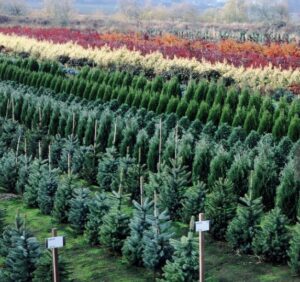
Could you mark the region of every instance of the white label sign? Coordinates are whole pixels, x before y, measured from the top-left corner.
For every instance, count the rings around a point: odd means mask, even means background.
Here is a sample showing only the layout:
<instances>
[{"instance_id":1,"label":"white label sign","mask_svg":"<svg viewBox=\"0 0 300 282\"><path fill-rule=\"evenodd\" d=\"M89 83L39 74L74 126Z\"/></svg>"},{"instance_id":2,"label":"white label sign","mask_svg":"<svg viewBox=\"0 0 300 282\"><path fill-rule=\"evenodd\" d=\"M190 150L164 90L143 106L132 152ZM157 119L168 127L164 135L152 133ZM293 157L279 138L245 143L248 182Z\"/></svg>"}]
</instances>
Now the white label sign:
<instances>
[{"instance_id":1,"label":"white label sign","mask_svg":"<svg viewBox=\"0 0 300 282\"><path fill-rule=\"evenodd\" d=\"M57 237L52 237L47 239L46 242L46 247L49 249L60 248L64 246L65 245L65 241L63 236L59 236Z\"/></svg>"},{"instance_id":2,"label":"white label sign","mask_svg":"<svg viewBox=\"0 0 300 282\"><path fill-rule=\"evenodd\" d=\"M196 231L199 232L209 231L210 221L208 220L206 221L202 221L196 222Z\"/></svg>"}]
</instances>

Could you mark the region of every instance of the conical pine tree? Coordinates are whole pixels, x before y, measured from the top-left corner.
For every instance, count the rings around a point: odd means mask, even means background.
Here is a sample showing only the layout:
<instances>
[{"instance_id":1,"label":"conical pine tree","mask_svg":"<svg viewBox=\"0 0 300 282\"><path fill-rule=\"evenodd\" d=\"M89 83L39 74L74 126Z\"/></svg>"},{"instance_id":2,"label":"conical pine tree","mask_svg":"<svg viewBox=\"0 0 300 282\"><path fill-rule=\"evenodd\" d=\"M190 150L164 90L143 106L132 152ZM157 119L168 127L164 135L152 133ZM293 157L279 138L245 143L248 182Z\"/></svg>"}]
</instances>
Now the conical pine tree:
<instances>
[{"instance_id":1,"label":"conical pine tree","mask_svg":"<svg viewBox=\"0 0 300 282\"><path fill-rule=\"evenodd\" d=\"M190 174L187 170L187 167L183 166L180 160L170 160L171 166L165 165L163 167L163 185L160 190L160 194L161 204L163 209L167 209L171 219L179 219L182 211L182 200L184 195L184 191L187 187L189 182Z\"/></svg>"},{"instance_id":2,"label":"conical pine tree","mask_svg":"<svg viewBox=\"0 0 300 282\"><path fill-rule=\"evenodd\" d=\"M89 206L89 213L87 217L86 229L86 233L85 233L88 241L90 245L94 246L95 245L99 245L99 234L100 228L103 223L103 219L105 215L109 212L110 206L110 202L106 194L102 193L103 194L96 193L93 199L90 201Z\"/></svg>"},{"instance_id":3,"label":"conical pine tree","mask_svg":"<svg viewBox=\"0 0 300 282\"><path fill-rule=\"evenodd\" d=\"M134 214L130 222L130 234L127 238L122 249L123 255L129 263L129 264L134 265L141 266L144 264L142 259L144 247L143 240L144 233L149 229L150 225L148 221L149 216L153 209L153 202L148 200L148 197L140 204L133 200L133 204L135 208Z\"/></svg>"},{"instance_id":4,"label":"conical pine tree","mask_svg":"<svg viewBox=\"0 0 300 282\"><path fill-rule=\"evenodd\" d=\"M103 219L103 223L100 229L100 243L111 250L115 253L120 253L123 247L125 240L130 232L129 225L130 219L129 215L124 212L123 203L126 199L122 194L122 184L120 184L120 188L118 193L113 190L113 197L114 205L106 215Z\"/></svg>"},{"instance_id":5,"label":"conical pine tree","mask_svg":"<svg viewBox=\"0 0 300 282\"><path fill-rule=\"evenodd\" d=\"M38 194L37 201L40 211L41 209L42 214L47 214L47 215L51 214L53 208L54 202L55 193L56 193L58 186L58 170L56 169L51 169L46 166L44 166L41 172L38 189Z\"/></svg>"},{"instance_id":6,"label":"conical pine tree","mask_svg":"<svg viewBox=\"0 0 300 282\"><path fill-rule=\"evenodd\" d=\"M288 259L287 251L289 248L289 243L291 235L289 229L287 228L288 220L281 212L280 208L275 208L268 213L263 217L260 226L260 228L257 232L255 238L254 236L253 245L254 253L259 256L261 256L263 260L271 262L278 263L286 262Z\"/></svg>"},{"instance_id":7,"label":"conical pine tree","mask_svg":"<svg viewBox=\"0 0 300 282\"><path fill-rule=\"evenodd\" d=\"M56 220L60 223L67 223L68 221L68 217L71 203L70 202L73 196L73 192L75 189L76 177L72 175L70 175L66 177L61 181L55 194L53 212L52 214L55 219Z\"/></svg>"},{"instance_id":8,"label":"conical pine tree","mask_svg":"<svg viewBox=\"0 0 300 282\"><path fill-rule=\"evenodd\" d=\"M294 229L291 241L290 242L290 247L288 251L289 261L289 265L291 269L293 274L299 276L300 274L300 224L298 223L294 228Z\"/></svg>"},{"instance_id":9,"label":"conical pine tree","mask_svg":"<svg viewBox=\"0 0 300 282\"><path fill-rule=\"evenodd\" d=\"M236 211L236 201L237 203L236 197L233 193L232 188L233 190L233 184L228 180L224 180L220 179L217 183L216 181L211 193L207 195L205 205L205 209L206 215L211 221L211 227L210 232L213 238L220 240L224 240L225 238L227 228L230 222L234 218Z\"/></svg>"},{"instance_id":10,"label":"conical pine tree","mask_svg":"<svg viewBox=\"0 0 300 282\"><path fill-rule=\"evenodd\" d=\"M45 163L39 159L35 159L31 164L29 169L29 173L28 182L26 186L25 184L25 191L23 197L24 203L29 207L37 207L38 205L38 200L37 202L38 194L38 189L41 176L43 167L44 167Z\"/></svg>"},{"instance_id":11,"label":"conical pine tree","mask_svg":"<svg viewBox=\"0 0 300 282\"><path fill-rule=\"evenodd\" d=\"M165 282L169 281L184 282L195 282L199 281L199 259L198 246L197 241L194 236L194 219L192 218L189 231L188 236L184 236L179 240L175 240L171 239L170 243L174 249L174 253L171 260L168 260L166 264L163 269L163 279L158 281Z\"/></svg>"},{"instance_id":12,"label":"conical pine tree","mask_svg":"<svg viewBox=\"0 0 300 282\"><path fill-rule=\"evenodd\" d=\"M153 218L149 219L150 229L144 233L143 242L144 246L143 255L143 262L145 267L155 272L160 270L165 264L167 260L171 259L173 248L170 243L170 239L173 237L173 233L171 231L171 222L168 215L167 211L159 213L155 206L155 214Z\"/></svg>"},{"instance_id":13,"label":"conical pine tree","mask_svg":"<svg viewBox=\"0 0 300 282\"><path fill-rule=\"evenodd\" d=\"M70 208L68 218L68 220L72 227L74 231L78 234L83 234L87 220L87 218L89 211L90 191L86 188L79 188L81 189L76 189L75 188L73 197L70 201Z\"/></svg>"},{"instance_id":14,"label":"conical pine tree","mask_svg":"<svg viewBox=\"0 0 300 282\"><path fill-rule=\"evenodd\" d=\"M253 250L252 242L257 232L258 228L263 212L262 198L254 199L250 190L250 193L245 195L246 196L240 199L240 203L237 208L237 213L234 219L232 220L227 229L226 238L229 243L233 249L241 253L246 254L252 254Z\"/></svg>"}]
</instances>

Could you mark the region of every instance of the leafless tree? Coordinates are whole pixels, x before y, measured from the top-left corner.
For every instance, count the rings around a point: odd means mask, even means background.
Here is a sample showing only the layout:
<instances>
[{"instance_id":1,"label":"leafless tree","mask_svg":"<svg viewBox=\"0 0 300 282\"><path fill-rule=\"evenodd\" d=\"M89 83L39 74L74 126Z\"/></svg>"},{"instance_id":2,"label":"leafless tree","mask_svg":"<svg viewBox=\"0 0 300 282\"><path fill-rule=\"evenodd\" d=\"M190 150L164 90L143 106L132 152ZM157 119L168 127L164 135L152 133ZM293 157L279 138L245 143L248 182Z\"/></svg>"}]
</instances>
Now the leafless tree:
<instances>
[{"instance_id":1,"label":"leafless tree","mask_svg":"<svg viewBox=\"0 0 300 282\"><path fill-rule=\"evenodd\" d=\"M21 16L25 15L28 10L28 8L25 1L18 0L14 0L6 1L2 0L1 2L0 0L0 7L1 11L9 15L14 16Z\"/></svg>"},{"instance_id":2,"label":"leafless tree","mask_svg":"<svg viewBox=\"0 0 300 282\"><path fill-rule=\"evenodd\" d=\"M74 12L73 5L73 0L44 0L44 9L47 15L56 23L63 25L67 25L69 22Z\"/></svg>"}]
</instances>

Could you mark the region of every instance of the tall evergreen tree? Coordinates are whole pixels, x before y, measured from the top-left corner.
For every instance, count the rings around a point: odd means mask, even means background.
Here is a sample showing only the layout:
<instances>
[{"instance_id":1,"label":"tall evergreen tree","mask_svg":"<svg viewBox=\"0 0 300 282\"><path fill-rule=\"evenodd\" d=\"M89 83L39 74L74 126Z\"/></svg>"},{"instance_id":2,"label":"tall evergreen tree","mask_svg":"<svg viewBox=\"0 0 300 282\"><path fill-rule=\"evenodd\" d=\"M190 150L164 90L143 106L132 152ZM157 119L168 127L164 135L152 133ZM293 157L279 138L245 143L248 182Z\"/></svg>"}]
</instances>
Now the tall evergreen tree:
<instances>
[{"instance_id":1,"label":"tall evergreen tree","mask_svg":"<svg viewBox=\"0 0 300 282\"><path fill-rule=\"evenodd\" d=\"M110 190L115 188L115 178L118 170L119 160L118 154L115 148L113 147L107 149L105 155L104 153L99 161L99 162L97 178L98 186L99 184L101 190L104 191L110 191Z\"/></svg>"},{"instance_id":2,"label":"tall evergreen tree","mask_svg":"<svg viewBox=\"0 0 300 282\"><path fill-rule=\"evenodd\" d=\"M14 193L16 190L16 185L18 173L18 169L16 156L14 152L13 151L9 151L5 153L4 153L2 157L1 159L0 157L0 187L6 192L10 193Z\"/></svg>"},{"instance_id":3,"label":"tall evergreen tree","mask_svg":"<svg viewBox=\"0 0 300 282\"><path fill-rule=\"evenodd\" d=\"M236 211L236 198L232 191L233 185L229 180L225 179L226 180L221 179L218 181L216 181L211 193L207 195L205 205L205 210L207 218L210 218L211 222L211 227L210 232L213 237L218 240L224 240L225 238L227 228L230 222L234 218Z\"/></svg>"},{"instance_id":4,"label":"tall evergreen tree","mask_svg":"<svg viewBox=\"0 0 300 282\"><path fill-rule=\"evenodd\" d=\"M287 134L288 129L287 118L284 114L280 114L280 115L275 121L272 131L274 137L279 140L280 139Z\"/></svg>"},{"instance_id":5,"label":"tall evergreen tree","mask_svg":"<svg viewBox=\"0 0 300 282\"><path fill-rule=\"evenodd\" d=\"M100 243L111 250L116 253L120 253L123 247L125 240L130 232L129 225L130 219L129 215L124 212L123 201L127 200L122 194L122 189L120 188L118 193L113 190L113 198L114 204L111 208L109 212L105 215L103 219L103 223L100 229Z\"/></svg>"},{"instance_id":6,"label":"tall evergreen tree","mask_svg":"<svg viewBox=\"0 0 300 282\"><path fill-rule=\"evenodd\" d=\"M205 183L201 182L197 182L199 183L193 185L193 186L188 188L184 193L184 195L182 201L182 219L187 223L192 216L195 216L202 212L204 212L205 199L206 195L207 192Z\"/></svg>"},{"instance_id":7,"label":"tall evergreen tree","mask_svg":"<svg viewBox=\"0 0 300 282\"><path fill-rule=\"evenodd\" d=\"M227 172L230 167L232 160L231 162L231 157L229 153L222 148L221 147L210 163L208 182L210 190L214 186L215 182L221 178L225 178Z\"/></svg>"},{"instance_id":8,"label":"tall evergreen tree","mask_svg":"<svg viewBox=\"0 0 300 282\"><path fill-rule=\"evenodd\" d=\"M300 225L299 223L295 225L291 241L290 242L290 247L288 251L289 261L289 265L291 269L293 274L299 276L300 274Z\"/></svg>"},{"instance_id":9,"label":"tall evergreen tree","mask_svg":"<svg viewBox=\"0 0 300 282\"><path fill-rule=\"evenodd\" d=\"M75 177L71 175L63 178L63 179L58 186L58 188L55 194L53 212L52 214L55 219L56 220L60 223L66 223L68 222L68 218L70 207L70 202L73 196L73 192L75 188L76 177Z\"/></svg>"},{"instance_id":10,"label":"tall evergreen tree","mask_svg":"<svg viewBox=\"0 0 300 282\"><path fill-rule=\"evenodd\" d=\"M300 119L298 115L295 115L292 119L289 125L288 130L288 135L292 141L297 142L300 138Z\"/></svg>"},{"instance_id":11,"label":"tall evergreen tree","mask_svg":"<svg viewBox=\"0 0 300 282\"><path fill-rule=\"evenodd\" d=\"M245 254L252 254L253 250L252 242L257 232L258 228L263 212L262 198L254 199L252 194L250 190L250 193L245 195L246 196L240 199L240 203L237 208L237 213L234 219L232 220L227 229L226 238L229 243L233 249Z\"/></svg>"},{"instance_id":12,"label":"tall evergreen tree","mask_svg":"<svg viewBox=\"0 0 300 282\"><path fill-rule=\"evenodd\" d=\"M86 236L88 241L91 246L100 244L99 239L99 234L100 228L103 223L103 219L104 217L108 212L110 208L110 202L106 194L102 193L96 193L92 200L90 201L89 206L89 213L87 217L86 230Z\"/></svg>"},{"instance_id":13,"label":"tall evergreen tree","mask_svg":"<svg viewBox=\"0 0 300 282\"><path fill-rule=\"evenodd\" d=\"M123 255L129 263L129 264L133 265L142 266L144 261L142 260L143 256L144 244L143 239L144 233L149 229L150 225L148 220L150 213L153 209L153 202L148 200L147 197L140 205L137 201L133 201L134 209L135 207L134 214L129 224L130 230L130 234L127 238L122 249Z\"/></svg>"},{"instance_id":14,"label":"tall evergreen tree","mask_svg":"<svg viewBox=\"0 0 300 282\"><path fill-rule=\"evenodd\" d=\"M276 206L280 208L283 214L289 218L292 222L296 222L297 218L298 207L298 203L300 200L300 179L297 179L296 174L295 160L291 160L286 166L282 172L281 176L280 183L276 190Z\"/></svg>"},{"instance_id":15,"label":"tall evergreen tree","mask_svg":"<svg viewBox=\"0 0 300 282\"><path fill-rule=\"evenodd\" d=\"M182 166L181 160L170 160L171 166L164 165L163 170L163 185L160 190L160 196L161 202L163 209L167 209L170 215L170 219L179 219L182 211L182 200L184 195L184 191L188 185L190 174L186 171L187 167Z\"/></svg>"},{"instance_id":16,"label":"tall evergreen tree","mask_svg":"<svg viewBox=\"0 0 300 282\"><path fill-rule=\"evenodd\" d=\"M241 197L248 191L248 184L249 173L251 169L251 158L249 154L250 153L244 153L243 155L237 154L239 155L236 155L234 160L230 168L227 173L227 176L229 180L233 183L233 191L236 196Z\"/></svg>"},{"instance_id":17,"label":"tall evergreen tree","mask_svg":"<svg viewBox=\"0 0 300 282\"><path fill-rule=\"evenodd\" d=\"M82 188L78 189L75 189L73 198L70 201L70 208L68 218L68 220L72 227L74 231L78 234L83 234L87 220L87 218L89 211L90 191L86 188Z\"/></svg>"},{"instance_id":18,"label":"tall evergreen tree","mask_svg":"<svg viewBox=\"0 0 300 282\"><path fill-rule=\"evenodd\" d=\"M257 232L254 238L253 243L253 247L255 254L262 257L266 261L278 263L286 262L288 258L287 251L289 248L290 232L287 227L288 219L281 212L279 208L275 208L265 215L261 221L260 228Z\"/></svg>"},{"instance_id":19,"label":"tall evergreen tree","mask_svg":"<svg viewBox=\"0 0 300 282\"><path fill-rule=\"evenodd\" d=\"M252 178L253 184L253 195L255 198L262 197L264 206L267 211L274 207L274 201L276 190L278 183L278 178L276 164L274 160L274 156L272 148L267 146L261 146L259 154L255 159L254 163L253 180Z\"/></svg>"},{"instance_id":20,"label":"tall evergreen tree","mask_svg":"<svg viewBox=\"0 0 300 282\"><path fill-rule=\"evenodd\" d=\"M197 143L195 151L195 155L193 163L192 173L192 177L194 184L198 181L208 182L207 181L207 180L209 173L209 166L214 154L213 147L214 147L212 142L210 142L205 138L201 138L199 142Z\"/></svg>"},{"instance_id":21,"label":"tall evergreen tree","mask_svg":"<svg viewBox=\"0 0 300 282\"><path fill-rule=\"evenodd\" d=\"M57 168L52 170L46 166L44 166L41 172L39 184L38 189L38 195L37 199L38 205L42 213L43 214L47 214L47 215L51 214L53 208L54 202L55 193L56 193L58 186L58 172Z\"/></svg>"},{"instance_id":22,"label":"tall evergreen tree","mask_svg":"<svg viewBox=\"0 0 300 282\"><path fill-rule=\"evenodd\" d=\"M163 279L159 281L190 282L195 282L199 281L199 257L197 240L195 239L193 229L194 231L194 220L191 220L189 232L187 237L183 236L180 240L173 240L171 239L170 243L174 249L174 253L172 257L172 260L168 260L166 264L163 269Z\"/></svg>"},{"instance_id":23,"label":"tall evergreen tree","mask_svg":"<svg viewBox=\"0 0 300 282\"><path fill-rule=\"evenodd\" d=\"M143 262L145 267L154 271L155 272L161 269L165 264L167 260L171 259L173 248L170 243L170 239L173 237L173 233L171 231L171 222L168 215L167 210L159 214L155 207L155 214L153 218L149 218L150 227L151 228L144 233L143 242L144 246L143 255Z\"/></svg>"},{"instance_id":24,"label":"tall evergreen tree","mask_svg":"<svg viewBox=\"0 0 300 282\"><path fill-rule=\"evenodd\" d=\"M37 202L38 196L38 190L40 179L42 174L42 170L45 164L44 162L38 159L35 159L31 164L29 169L29 173L28 182L25 186L25 191L23 197L24 203L29 207L37 207L38 205L38 200Z\"/></svg>"}]
</instances>

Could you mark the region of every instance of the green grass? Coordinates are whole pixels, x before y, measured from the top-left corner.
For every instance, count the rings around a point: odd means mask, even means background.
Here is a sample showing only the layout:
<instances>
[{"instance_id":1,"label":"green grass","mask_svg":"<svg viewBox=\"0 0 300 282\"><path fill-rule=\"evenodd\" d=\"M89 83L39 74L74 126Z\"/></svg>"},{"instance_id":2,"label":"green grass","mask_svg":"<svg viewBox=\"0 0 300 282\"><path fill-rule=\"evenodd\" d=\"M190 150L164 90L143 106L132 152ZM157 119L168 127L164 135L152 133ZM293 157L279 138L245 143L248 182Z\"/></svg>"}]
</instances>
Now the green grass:
<instances>
[{"instance_id":1,"label":"green grass","mask_svg":"<svg viewBox=\"0 0 300 282\"><path fill-rule=\"evenodd\" d=\"M51 227L57 227L59 235L66 235L66 247L58 251L69 263L72 276L75 282L140 282L153 281L153 274L143 268L138 268L129 266L119 257L115 257L103 248L98 247L89 247L83 236L76 236L68 225L58 225L53 222L50 216L41 215L38 209L28 209L23 206L22 201L17 199L6 201L1 201L1 206L7 210L7 223L13 223L16 212L19 209L22 214L26 214L27 220L27 225L43 245L46 238L51 236ZM207 235L205 247L205 263L207 277L206 282L213 282L252 281L254 282L259 281L263 282L272 281L285 282L300 281L300 279L292 277L287 266L278 266L270 264L260 263L254 256L240 256L236 255L230 250L226 244L213 241ZM174 226L175 234L186 234L186 226L177 222ZM3 257L1 263L3 264Z\"/></svg>"}]
</instances>

